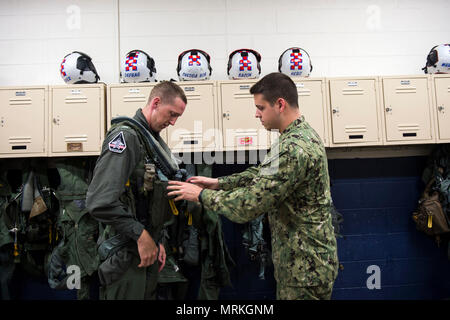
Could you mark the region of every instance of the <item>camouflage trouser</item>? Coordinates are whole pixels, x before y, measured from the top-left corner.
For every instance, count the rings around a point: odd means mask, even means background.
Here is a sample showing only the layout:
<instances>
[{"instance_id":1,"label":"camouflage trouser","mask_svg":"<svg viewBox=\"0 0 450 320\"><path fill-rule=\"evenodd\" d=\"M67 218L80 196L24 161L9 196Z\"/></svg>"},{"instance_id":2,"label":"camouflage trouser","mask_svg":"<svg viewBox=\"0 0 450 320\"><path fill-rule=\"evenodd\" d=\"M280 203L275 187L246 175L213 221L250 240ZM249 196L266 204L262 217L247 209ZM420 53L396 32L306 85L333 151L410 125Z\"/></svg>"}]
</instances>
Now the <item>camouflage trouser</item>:
<instances>
[{"instance_id":1,"label":"camouflage trouser","mask_svg":"<svg viewBox=\"0 0 450 320\"><path fill-rule=\"evenodd\" d=\"M280 300L330 300L332 292L334 282L325 285L317 286L306 287L292 286L287 286L277 285L277 299Z\"/></svg>"}]
</instances>

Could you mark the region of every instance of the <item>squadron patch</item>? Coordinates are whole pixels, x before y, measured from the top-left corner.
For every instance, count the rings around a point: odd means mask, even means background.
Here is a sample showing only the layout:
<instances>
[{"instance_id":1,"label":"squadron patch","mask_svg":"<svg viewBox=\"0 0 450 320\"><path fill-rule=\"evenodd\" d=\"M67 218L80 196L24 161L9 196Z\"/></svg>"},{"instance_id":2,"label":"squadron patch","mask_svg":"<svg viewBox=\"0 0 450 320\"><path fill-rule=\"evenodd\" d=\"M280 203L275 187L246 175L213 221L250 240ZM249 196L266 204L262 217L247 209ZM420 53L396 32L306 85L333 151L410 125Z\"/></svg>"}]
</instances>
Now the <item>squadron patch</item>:
<instances>
[{"instance_id":1,"label":"squadron patch","mask_svg":"<svg viewBox=\"0 0 450 320\"><path fill-rule=\"evenodd\" d=\"M109 143L109 150L112 152L118 153L122 153L126 148L126 144L124 136L122 131L121 130Z\"/></svg>"}]
</instances>

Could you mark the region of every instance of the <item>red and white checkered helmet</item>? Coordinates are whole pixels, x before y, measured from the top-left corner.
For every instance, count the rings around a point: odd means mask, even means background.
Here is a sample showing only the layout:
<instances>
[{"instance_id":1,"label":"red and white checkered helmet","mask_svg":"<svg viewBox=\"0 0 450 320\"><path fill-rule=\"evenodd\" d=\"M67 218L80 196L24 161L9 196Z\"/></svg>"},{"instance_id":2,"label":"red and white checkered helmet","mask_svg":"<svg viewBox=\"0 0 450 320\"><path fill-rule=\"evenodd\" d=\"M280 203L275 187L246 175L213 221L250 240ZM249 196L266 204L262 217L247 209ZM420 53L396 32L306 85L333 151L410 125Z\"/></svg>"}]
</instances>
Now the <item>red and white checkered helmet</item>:
<instances>
[{"instance_id":1,"label":"red and white checkered helmet","mask_svg":"<svg viewBox=\"0 0 450 320\"><path fill-rule=\"evenodd\" d=\"M208 80L210 77L212 72L212 68L210 64L210 56L204 51L197 49L192 49L184 51L180 54L178 58L177 73L180 81L185 81Z\"/></svg>"},{"instance_id":2,"label":"red and white checkered helmet","mask_svg":"<svg viewBox=\"0 0 450 320\"><path fill-rule=\"evenodd\" d=\"M93 64L91 59L88 55L78 51L75 51L65 56L60 66L60 74L64 81L68 84L97 83L100 78L98 75L94 65Z\"/></svg>"},{"instance_id":3,"label":"red and white checkered helmet","mask_svg":"<svg viewBox=\"0 0 450 320\"><path fill-rule=\"evenodd\" d=\"M121 78L122 82L132 83L145 82L155 82L155 75L156 71L154 59L145 52L141 50L132 50L126 54L125 58L121 64Z\"/></svg>"},{"instance_id":4,"label":"red and white checkered helmet","mask_svg":"<svg viewBox=\"0 0 450 320\"><path fill-rule=\"evenodd\" d=\"M426 67L422 68L426 74L427 73L433 74L438 73L450 73L450 44L443 44L435 46L431 49L427 57Z\"/></svg>"},{"instance_id":5,"label":"red and white checkered helmet","mask_svg":"<svg viewBox=\"0 0 450 320\"><path fill-rule=\"evenodd\" d=\"M261 59L261 55L257 51L250 49L239 49L234 51L229 55L228 66L227 71L229 79L254 79L259 77L261 73L261 67L260 63Z\"/></svg>"},{"instance_id":6,"label":"red and white checkered helmet","mask_svg":"<svg viewBox=\"0 0 450 320\"><path fill-rule=\"evenodd\" d=\"M280 56L278 62L278 70L283 73L291 77L308 77L313 68L311 62L310 56L304 49L297 47L292 47L285 50Z\"/></svg>"}]
</instances>

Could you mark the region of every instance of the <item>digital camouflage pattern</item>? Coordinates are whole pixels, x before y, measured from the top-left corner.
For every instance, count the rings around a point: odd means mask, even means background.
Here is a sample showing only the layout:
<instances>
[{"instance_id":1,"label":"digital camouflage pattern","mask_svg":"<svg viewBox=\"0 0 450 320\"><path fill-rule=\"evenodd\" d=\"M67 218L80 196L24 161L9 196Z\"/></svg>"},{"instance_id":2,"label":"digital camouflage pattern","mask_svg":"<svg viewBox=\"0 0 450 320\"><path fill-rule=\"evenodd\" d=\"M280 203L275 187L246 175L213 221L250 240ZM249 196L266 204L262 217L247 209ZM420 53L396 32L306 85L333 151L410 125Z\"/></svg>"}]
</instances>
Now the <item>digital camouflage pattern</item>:
<instances>
[{"instance_id":1,"label":"digital camouflage pattern","mask_svg":"<svg viewBox=\"0 0 450 320\"><path fill-rule=\"evenodd\" d=\"M331 295L332 285L337 275L338 266L337 247L332 223L330 185L325 148L319 136L302 116L290 124L275 143L261 165L250 168L243 172L226 177L219 178L219 190L204 190L201 195L201 200L205 208L221 214L236 223L245 223L267 212L271 231L272 251L278 299L300 299L308 295L300 294L299 290L309 290L311 298L329 299ZM288 290L293 287L298 290ZM319 292L317 298L314 292Z\"/></svg>"}]
</instances>

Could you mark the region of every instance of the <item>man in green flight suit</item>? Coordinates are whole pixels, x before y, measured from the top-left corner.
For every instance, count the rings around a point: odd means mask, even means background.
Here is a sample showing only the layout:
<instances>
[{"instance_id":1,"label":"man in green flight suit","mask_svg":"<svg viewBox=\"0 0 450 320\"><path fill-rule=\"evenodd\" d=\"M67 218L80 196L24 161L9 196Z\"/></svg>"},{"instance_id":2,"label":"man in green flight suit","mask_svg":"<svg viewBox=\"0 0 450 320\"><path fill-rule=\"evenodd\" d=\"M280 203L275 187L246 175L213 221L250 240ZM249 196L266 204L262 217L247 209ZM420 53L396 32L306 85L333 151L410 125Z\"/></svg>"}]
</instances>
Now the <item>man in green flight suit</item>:
<instances>
[{"instance_id":1,"label":"man in green flight suit","mask_svg":"<svg viewBox=\"0 0 450 320\"><path fill-rule=\"evenodd\" d=\"M179 200L200 201L205 209L221 214L234 222L245 223L267 212L271 229L272 255L277 286L276 299L330 299L338 268L337 246L332 223L330 185L325 148L320 138L300 113L298 103L298 95L296 85L289 77L281 73L271 73L256 83L250 90L254 97L256 108L256 116L267 130L278 130L281 134L262 163L257 167L252 167L241 173L219 178L193 177L186 182L169 181L169 196L176 196L175 201Z\"/></svg>"},{"instance_id":2,"label":"man in green flight suit","mask_svg":"<svg viewBox=\"0 0 450 320\"><path fill-rule=\"evenodd\" d=\"M163 190L154 188L152 179L160 181L158 175L149 176L148 167L153 157L147 153L141 134L125 121L112 126L103 142L102 151L97 161L93 177L87 193L87 206L91 215L106 226L103 232L103 242L99 241L100 266L98 271L101 285L100 292L100 299L155 299L158 273L164 267L166 256L164 246L159 242L166 212L162 212L151 203L157 199L161 200ZM170 159L170 151L158 133L169 125L174 125L176 121L184 112L187 102L184 92L178 85L172 82L165 81L158 84L152 89L146 107L137 110L134 119L147 129ZM157 261L161 264L159 270Z\"/></svg>"}]
</instances>

